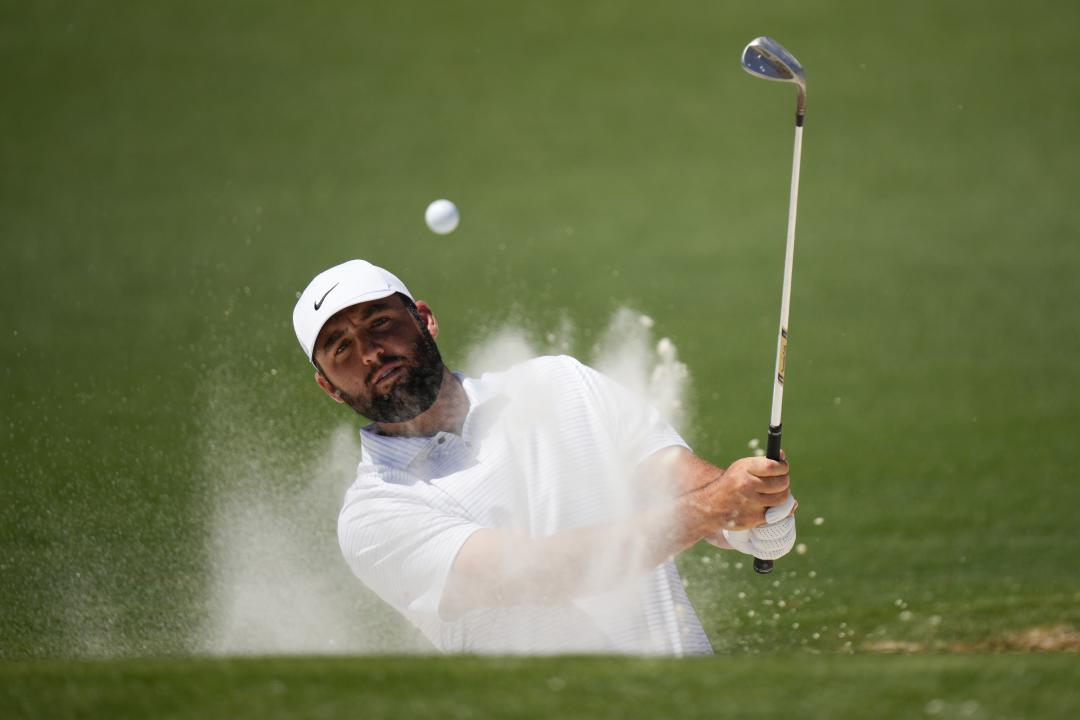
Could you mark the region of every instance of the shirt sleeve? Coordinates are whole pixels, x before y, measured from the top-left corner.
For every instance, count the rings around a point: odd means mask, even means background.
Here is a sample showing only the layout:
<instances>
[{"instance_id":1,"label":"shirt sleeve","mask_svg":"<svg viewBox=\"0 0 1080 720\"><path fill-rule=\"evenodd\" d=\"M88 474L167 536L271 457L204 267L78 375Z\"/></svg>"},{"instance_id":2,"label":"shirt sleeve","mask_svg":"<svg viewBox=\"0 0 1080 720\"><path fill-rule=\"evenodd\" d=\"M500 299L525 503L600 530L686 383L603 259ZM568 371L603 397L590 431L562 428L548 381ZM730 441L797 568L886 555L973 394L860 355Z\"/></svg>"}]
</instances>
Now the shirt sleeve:
<instances>
[{"instance_id":1,"label":"shirt sleeve","mask_svg":"<svg viewBox=\"0 0 1080 720\"><path fill-rule=\"evenodd\" d=\"M616 447L635 463L640 463L656 452L668 447L677 446L689 448L688 444L654 406L615 380L569 357L575 365L583 380L587 392L594 402L600 415L600 421L611 431Z\"/></svg>"},{"instance_id":2,"label":"shirt sleeve","mask_svg":"<svg viewBox=\"0 0 1080 720\"><path fill-rule=\"evenodd\" d=\"M405 472L395 469L361 465L357 480L348 492L338 522L338 534L340 547L353 573L385 601L400 611L436 617L451 566L464 543L481 526L447 508L438 490L423 482L401 483L387 482L387 476Z\"/></svg>"}]
</instances>

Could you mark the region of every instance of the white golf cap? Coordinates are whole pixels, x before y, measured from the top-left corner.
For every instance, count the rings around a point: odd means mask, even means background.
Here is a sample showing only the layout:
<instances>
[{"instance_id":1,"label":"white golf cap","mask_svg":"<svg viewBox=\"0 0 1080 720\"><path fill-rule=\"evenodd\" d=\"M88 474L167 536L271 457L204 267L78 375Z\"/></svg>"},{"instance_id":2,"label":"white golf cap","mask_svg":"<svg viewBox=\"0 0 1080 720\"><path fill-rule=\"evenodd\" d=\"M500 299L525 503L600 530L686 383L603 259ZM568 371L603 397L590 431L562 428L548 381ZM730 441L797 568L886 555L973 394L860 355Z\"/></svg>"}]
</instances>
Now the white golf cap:
<instances>
[{"instance_id":1,"label":"white golf cap","mask_svg":"<svg viewBox=\"0 0 1080 720\"><path fill-rule=\"evenodd\" d=\"M313 361L313 353L316 340L324 324L340 310L354 305L387 297L395 293L400 293L412 299L412 295L403 283L391 273L364 260L357 259L348 261L325 270L314 278L300 296L293 310L293 323L298 340L309 360Z\"/></svg>"}]
</instances>

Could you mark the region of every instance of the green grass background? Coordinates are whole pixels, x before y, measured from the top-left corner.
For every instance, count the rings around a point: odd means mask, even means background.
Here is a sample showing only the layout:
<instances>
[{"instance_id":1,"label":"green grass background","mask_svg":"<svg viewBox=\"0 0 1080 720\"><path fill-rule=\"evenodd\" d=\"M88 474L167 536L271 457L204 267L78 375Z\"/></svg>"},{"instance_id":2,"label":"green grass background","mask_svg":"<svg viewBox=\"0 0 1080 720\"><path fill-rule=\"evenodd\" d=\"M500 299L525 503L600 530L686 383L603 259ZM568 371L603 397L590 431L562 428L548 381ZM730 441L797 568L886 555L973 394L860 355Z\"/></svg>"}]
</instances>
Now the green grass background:
<instances>
[{"instance_id":1,"label":"green grass background","mask_svg":"<svg viewBox=\"0 0 1080 720\"><path fill-rule=\"evenodd\" d=\"M1080 569L1076 528L1080 362L1077 118L1080 10L1069 4L1038 2L550 2L546 3L16 2L0 1L0 344L5 362L0 380L0 682L14 710L30 716L48 707L139 715L153 686L172 687L179 716L217 694L223 668L245 686L245 708L275 672L295 678L305 696L344 706L381 671L408 679L377 696L387 709L416 691L446 712L456 686L481 716L507 697L543 709L548 674L585 678L580 714L616 714L598 693L631 676L657 695L627 706L644 714L729 700L750 717L775 710L773 686L805 689L792 697L805 716L838 716L868 697L883 717L922 717L935 687L966 688L935 709L961 715L977 699L980 717L1067 716L1080 702L1069 657L868 657L865 647L883 641L986 648L1032 626L1080 625ZM766 32L788 45L808 69L809 91L785 415L785 445L793 462L806 555L785 559L767 581L700 548L680 559L692 595L723 658L710 662L514 661L504 687L485 661L383 660L216 663L182 660L206 611L209 502L216 476L207 461L207 410L227 402L239 436L282 443L300 468L314 462L343 413L315 391L289 322L295 295L318 269L357 255L391 267L440 314L444 355L461 362L470 344L509 321L543 333L568 317L577 328L580 355L621 304L649 313L677 344L693 375L694 422L685 429L698 451L722 464L742 454L767 423L788 183L793 91L746 77L736 62L746 40ZM423 206L445 195L462 207L462 228L442 239L422 226ZM173 655L162 665L108 659ZM449 671L454 683L424 684L418 679ZM306 701L273 709L318 715ZM234 452L259 454L258 441Z\"/></svg>"}]
</instances>

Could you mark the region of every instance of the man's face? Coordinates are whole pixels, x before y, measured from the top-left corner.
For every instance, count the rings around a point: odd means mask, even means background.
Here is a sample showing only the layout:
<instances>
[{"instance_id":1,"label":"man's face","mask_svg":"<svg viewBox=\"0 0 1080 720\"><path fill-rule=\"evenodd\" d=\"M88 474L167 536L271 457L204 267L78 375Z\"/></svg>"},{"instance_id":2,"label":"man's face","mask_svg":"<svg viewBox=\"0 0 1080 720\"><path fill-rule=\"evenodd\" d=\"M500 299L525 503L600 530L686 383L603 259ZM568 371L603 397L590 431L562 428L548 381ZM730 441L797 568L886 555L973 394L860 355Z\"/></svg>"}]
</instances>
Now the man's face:
<instances>
[{"instance_id":1,"label":"man's face","mask_svg":"<svg viewBox=\"0 0 1080 720\"><path fill-rule=\"evenodd\" d=\"M362 415L377 422L396 423L410 420L423 413L434 403L442 383L444 366L432 334L438 328L429 307L419 302L415 311L409 308L399 295L349 307L337 313L325 324L316 340L314 358L322 372L321 386Z\"/></svg>"}]
</instances>

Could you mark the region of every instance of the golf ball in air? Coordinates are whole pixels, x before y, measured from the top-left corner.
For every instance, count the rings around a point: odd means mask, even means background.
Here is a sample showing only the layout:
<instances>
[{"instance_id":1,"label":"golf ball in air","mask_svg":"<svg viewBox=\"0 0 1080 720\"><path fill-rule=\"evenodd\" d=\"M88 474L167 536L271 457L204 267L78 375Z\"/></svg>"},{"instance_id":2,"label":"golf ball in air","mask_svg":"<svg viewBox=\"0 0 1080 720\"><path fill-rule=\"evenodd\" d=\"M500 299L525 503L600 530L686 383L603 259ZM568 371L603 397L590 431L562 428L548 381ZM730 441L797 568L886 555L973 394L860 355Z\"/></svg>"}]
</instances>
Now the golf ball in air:
<instances>
[{"instance_id":1,"label":"golf ball in air","mask_svg":"<svg viewBox=\"0 0 1080 720\"><path fill-rule=\"evenodd\" d=\"M429 204L425 212L425 221L431 231L437 234L443 235L451 233L458 226L460 219L459 211L452 201L445 199L438 199Z\"/></svg>"}]
</instances>

